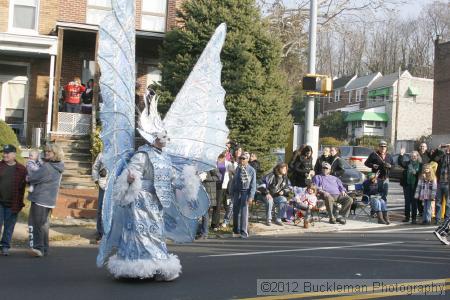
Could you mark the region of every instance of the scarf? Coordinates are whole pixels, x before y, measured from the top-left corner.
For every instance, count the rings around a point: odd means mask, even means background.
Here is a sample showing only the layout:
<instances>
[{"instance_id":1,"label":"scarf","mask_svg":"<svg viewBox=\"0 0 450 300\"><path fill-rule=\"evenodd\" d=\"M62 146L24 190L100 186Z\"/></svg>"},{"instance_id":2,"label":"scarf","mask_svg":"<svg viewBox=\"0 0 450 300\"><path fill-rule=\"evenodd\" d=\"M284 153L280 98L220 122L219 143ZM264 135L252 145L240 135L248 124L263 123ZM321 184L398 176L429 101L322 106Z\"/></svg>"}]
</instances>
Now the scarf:
<instances>
[{"instance_id":1,"label":"scarf","mask_svg":"<svg viewBox=\"0 0 450 300\"><path fill-rule=\"evenodd\" d=\"M414 185L416 184L417 174L418 174L420 165L419 162L415 161L411 161L408 165L407 172L407 182L405 182L409 185Z\"/></svg>"},{"instance_id":2,"label":"scarf","mask_svg":"<svg viewBox=\"0 0 450 300\"><path fill-rule=\"evenodd\" d=\"M240 167L241 171L241 177L242 187L246 187L248 186L249 178L246 168L246 167L241 165Z\"/></svg>"}]
</instances>

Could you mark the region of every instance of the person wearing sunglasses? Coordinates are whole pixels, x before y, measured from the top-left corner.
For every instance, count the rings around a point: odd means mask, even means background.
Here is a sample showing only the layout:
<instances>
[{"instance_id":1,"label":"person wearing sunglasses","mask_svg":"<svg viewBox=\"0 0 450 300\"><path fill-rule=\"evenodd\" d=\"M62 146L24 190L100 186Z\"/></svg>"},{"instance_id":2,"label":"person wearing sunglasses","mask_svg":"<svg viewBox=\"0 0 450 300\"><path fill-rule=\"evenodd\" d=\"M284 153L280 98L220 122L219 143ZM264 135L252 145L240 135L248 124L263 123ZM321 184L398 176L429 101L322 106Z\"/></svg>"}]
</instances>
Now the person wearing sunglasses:
<instances>
[{"instance_id":1,"label":"person wearing sunglasses","mask_svg":"<svg viewBox=\"0 0 450 300\"><path fill-rule=\"evenodd\" d=\"M382 199L387 201L388 190L389 180L389 176L390 170L394 164L392 156L388 153L387 148L387 141L380 141L379 144L378 150L371 153L365 162L365 166L371 168L373 173L376 173L378 178L379 184L382 185L383 190Z\"/></svg>"}]
</instances>

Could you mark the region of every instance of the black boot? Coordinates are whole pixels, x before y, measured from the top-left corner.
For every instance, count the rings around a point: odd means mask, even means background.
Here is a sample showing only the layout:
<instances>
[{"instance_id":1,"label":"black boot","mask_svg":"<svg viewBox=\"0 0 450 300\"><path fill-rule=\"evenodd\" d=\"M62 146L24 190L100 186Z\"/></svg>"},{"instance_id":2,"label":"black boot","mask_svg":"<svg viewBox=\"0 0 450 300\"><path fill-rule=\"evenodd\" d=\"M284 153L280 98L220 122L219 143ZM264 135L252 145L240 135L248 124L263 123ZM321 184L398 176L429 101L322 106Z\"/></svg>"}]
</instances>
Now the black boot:
<instances>
[{"instance_id":1,"label":"black boot","mask_svg":"<svg viewBox=\"0 0 450 300\"><path fill-rule=\"evenodd\" d=\"M378 211L379 212L376 212L378 220L378 223L381 224L386 224L385 220L384 220L382 212Z\"/></svg>"},{"instance_id":2,"label":"black boot","mask_svg":"<svg viewBox=\"0 0 450 300\"><path fill-rule=\"evenodd\" d=\"M387 211L383 211L383 213L382 211L383 217L385 221L386 225L389 225L390 224L390 220L388 214L388 212Z\"/></svg>"}]
</instances>

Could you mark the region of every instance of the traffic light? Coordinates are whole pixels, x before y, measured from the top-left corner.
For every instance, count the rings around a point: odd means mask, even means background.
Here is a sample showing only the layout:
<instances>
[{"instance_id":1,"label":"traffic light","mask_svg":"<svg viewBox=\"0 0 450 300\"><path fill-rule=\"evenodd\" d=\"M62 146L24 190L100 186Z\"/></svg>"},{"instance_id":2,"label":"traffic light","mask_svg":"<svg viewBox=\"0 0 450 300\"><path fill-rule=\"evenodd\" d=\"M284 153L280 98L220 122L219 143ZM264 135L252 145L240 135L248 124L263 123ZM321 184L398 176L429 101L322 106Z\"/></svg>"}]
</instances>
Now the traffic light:
<instances>
[{"instance_id":1,"label":"traffic light","mask_svg":"<svg viewBox=\"0 0 450 300\"><path fill-rule=\"evenodd\" d=\"M331 78L325 75L313 74L308 74L302 78L302 89L309 95L326 95L332 91L332 82Z\"/></svg>"}]
</instances>

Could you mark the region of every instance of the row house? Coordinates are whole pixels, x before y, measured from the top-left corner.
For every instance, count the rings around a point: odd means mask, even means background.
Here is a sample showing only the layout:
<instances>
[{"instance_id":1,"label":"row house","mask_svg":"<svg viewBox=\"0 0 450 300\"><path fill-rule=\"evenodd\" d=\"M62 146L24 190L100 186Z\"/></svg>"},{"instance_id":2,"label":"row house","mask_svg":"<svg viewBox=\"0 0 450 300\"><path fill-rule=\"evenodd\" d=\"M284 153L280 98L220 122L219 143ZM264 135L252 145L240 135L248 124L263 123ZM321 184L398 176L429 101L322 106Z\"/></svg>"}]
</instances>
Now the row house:
<instances>
[{"instance_id":1,"label":"row house","mask_svg":"<svg viewBox=\"0 0 450 300\"><path fill-rule=\"evenodd\" d=\"M91 147L90 136L95 127L98 94L94 94L92 113L68 113L61 110L62 87L77 76L85 84L91 79L98 83L99 75L96 59L96 53L98 37L98 24L111 9L111 0L0 0L0 119L10 125L16 133L22 145L38 145L43 138L48 138L61 144L66 154L62 188L95 188L90 176L92 158L90 152ZM141 100L147 85L160 80L161 76L158 69L159 53L166 31L177 25L176 12L182 0L135 0L136 10L136 77L139 88L137 92Z\"/></svg>"},{"instance_id":2,"label":"row house","mask_svg":"<svg viewBox=\"0 0 450 300\"><path fill-rule=\"evenodd\" d=\"M90 134L92 122L95 118L95 111L92 115L68 114L60 111L61 88L75 77L79 77L84 84L90 79L98 80L98 71L96 67L96 52L98 24L111 8L110 0L0 0L0 120L6 121L14 130L23 144L31 144L32 128L41 128L42 137L51 134L66 134L81 135ZM176 25L176 9L181 4L181 0L136 0L136 59L137 81L140 87L138 93L142 95L145 88L150 82L160 80L160 72L157 67L159 60L158 52L166 31Z\"/></svg>"},{"instance_id":3,"label":"row house","mask_svg":"<svg viewBox=\"0 0 450 300\"><path fill-rule=\"evenodd\" d=\"M392 146L398 151L401 146L411 150L414 145L414 141L422 136L427 136L431 134L433 95L433 80L414 77L408 71L404 71L382 76L380 72L355 78L348 82L344 90L344 97L342 97L342 87L340 92L333 91L329 100L333 100L340 96L341 100L339 105L328 103L323 108L324 115L333 111L346 112L347 131L349 140L356 142L364 136L379 136L391 142ZM340 78L334 81L339 82Z\"/></svg>"},{"instance_id":4,"label":"row house","mask_svg":"<svg viewBox=\"0 0 450 300\"><path fill-rule=\"evenodd\" d=\"M434 89L433 112L432 135L432 142L433 146L437 146L442 143L450 143L450 41L444 42L436 38L435 45L434 78L435 82Z\"/></svg>"}]
</instances>

